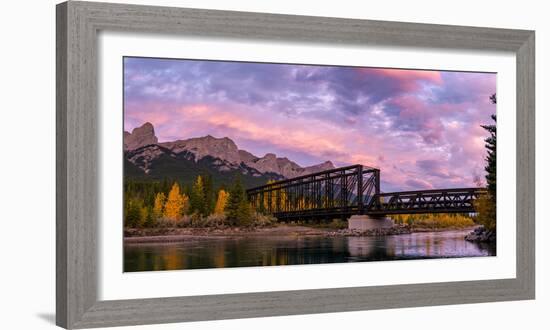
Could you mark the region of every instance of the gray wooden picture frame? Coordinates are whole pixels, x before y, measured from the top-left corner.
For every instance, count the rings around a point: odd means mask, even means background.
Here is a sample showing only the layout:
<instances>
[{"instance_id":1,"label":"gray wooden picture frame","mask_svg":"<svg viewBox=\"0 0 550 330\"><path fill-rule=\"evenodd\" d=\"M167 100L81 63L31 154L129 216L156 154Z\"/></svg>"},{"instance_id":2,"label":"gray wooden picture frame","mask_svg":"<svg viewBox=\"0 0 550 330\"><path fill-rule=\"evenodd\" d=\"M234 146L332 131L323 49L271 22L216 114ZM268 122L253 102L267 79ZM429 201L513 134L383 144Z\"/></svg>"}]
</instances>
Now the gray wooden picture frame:
<instances>
[{"instance_id":1,"label":"gray wooden picture frame","mask_svg":"<svg viewBox=\"0 0 550 330\"><path fill-rule=\"evenodd\" d=\"M392 22L176 8L84 2L66 2L57 5L57 42L56 195L57 224L56 269L56 323L64 328L80 328L285 315L350 311L420 306L534 299L535 290L535 31ZM98 197L101 192L98 186L98 110L97 36L99 31L125 31L145 33L162 33L211 37L281 40L286 42L408 46L463 50L514 51L517 59L517 253L516 278L491 280L289 291L108 301L98 301Z\"/></svg>"}]
</instances>

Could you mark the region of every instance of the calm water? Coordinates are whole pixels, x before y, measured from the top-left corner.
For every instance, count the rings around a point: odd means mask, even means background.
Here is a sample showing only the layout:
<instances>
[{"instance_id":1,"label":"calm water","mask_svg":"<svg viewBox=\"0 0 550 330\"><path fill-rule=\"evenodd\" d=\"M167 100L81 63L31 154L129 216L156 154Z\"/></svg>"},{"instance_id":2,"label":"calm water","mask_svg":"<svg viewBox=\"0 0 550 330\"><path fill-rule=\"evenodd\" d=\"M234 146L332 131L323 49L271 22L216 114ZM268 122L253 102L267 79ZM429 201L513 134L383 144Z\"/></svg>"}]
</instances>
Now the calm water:
<instances>
[{"instance_id":1,"label":"calm water","mask_svg":"<svg viewBox=\"0 0 550 330\"><path fill-rule=\"evenodd\" d=\"M424 233L379 237L253 237L196 239L184 242L160 244L127 244L124 249L124 272L159 270L192 269L227 267L310 264L414 259L459 257L496 256L495 244L483 244L467 242L463 237L470 231L448 231L444 232Z\"/></svg>"}]
</instances>

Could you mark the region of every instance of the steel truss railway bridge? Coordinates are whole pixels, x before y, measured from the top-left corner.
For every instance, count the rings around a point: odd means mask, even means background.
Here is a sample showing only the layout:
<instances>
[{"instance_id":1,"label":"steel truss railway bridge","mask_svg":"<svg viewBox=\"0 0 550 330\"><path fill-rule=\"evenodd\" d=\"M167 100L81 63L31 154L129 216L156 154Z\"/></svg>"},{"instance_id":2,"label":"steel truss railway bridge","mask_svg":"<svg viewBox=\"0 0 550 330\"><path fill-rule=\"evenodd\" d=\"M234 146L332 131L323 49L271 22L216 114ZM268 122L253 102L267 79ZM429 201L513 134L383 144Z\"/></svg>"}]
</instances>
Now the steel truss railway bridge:
<instances>
[{"instance_id":1,"label":"steel truss railway bridge","mask_svg":"<svg viewBox=\"0 0 550 330\"><path fill-rule=\"evenodd\" d=\"M354 165L320 172L268 184L247 190L249 201L258 210L272 214L278 219L284 221L317 219L316 220L340 218L346 219L354 215L365 215L373 217L381 217L393 214L444 213L474 213L473 201L487 191L482 188L461 188L407 191L384 193L380 192L380 170L362 165Z\"/></svg>"}]
</instances>

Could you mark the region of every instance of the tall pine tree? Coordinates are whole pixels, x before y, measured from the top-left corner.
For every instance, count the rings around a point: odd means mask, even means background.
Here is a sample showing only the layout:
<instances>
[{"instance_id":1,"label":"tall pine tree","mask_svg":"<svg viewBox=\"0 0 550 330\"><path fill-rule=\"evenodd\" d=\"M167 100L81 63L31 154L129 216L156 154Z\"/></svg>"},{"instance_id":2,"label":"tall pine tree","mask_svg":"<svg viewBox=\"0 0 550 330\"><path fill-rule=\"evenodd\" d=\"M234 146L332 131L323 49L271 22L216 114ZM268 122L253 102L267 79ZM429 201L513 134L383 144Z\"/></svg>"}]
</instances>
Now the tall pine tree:
<instances>
[{"instance_id":1,"label":"tall pine tree","mask_svg":"<svg viewBox=\"0 0 550 330\"><path fill-rule=\"evenodd\" d=\"M490 133L489 137L485 139L485 146L487 150L487 155L486 159L487 163L485 169L487 173L486 175L487 185L488 190L492 198L496 201L496 171L497 145L496 134L497 130L496 125L496 116L494 113L491 117L495 123L491 125L482 125L482 127ZM489 98L494 105L497 101L495 93Z\"/></svg>"},{"instance_id":2,"label":"tall pine tree","mask_svg":"<svg viewBox=\"0 0 550 330\"><path fill-rule=\"evenodd\" d=\"M141 219L141 208L142 204L139 200L135 199L130 199L127 203L126 209L125 212L125 226L128 227L138 227L140 223Z\"/></svg>"},{"instance_id":3,"label":"tall pine tree","mask_svg":"<svg viewBox=\"0 0 550 330\"><path fill-rule=\"evenodd\" d=\"M216 195L214 190L212 177L209 175L204 175L203 177L204 193L205 211L205 215L207 215L213 213L216 201Z\"/></svg>"},{"instance_id":4,"label":"tall pine tree","mask_svg":"<svg viewBox=\"0 0 550 330\"><path fill-rule=\"evenodd\" d=\"M203 177L200 174L196 179L193 185L191 193L191 212L196 213L202 216L208 215L208 211L207 202L205 198L205 190Z\"/></svg>"},{"instance_id":5,"label":"tall pine tree","mask_svg":"<svg viewBox=\"0 0 550 330\"><path fill-rule=\"evenodd\" d=\"M485 168L488 194L485 196L480 196L475 203L475 208L477 213L476 222L483 225L486 230L494 232L496 229L496 200L497 196L496 187L496 170L497 151L496 130L496 115L492 115L491 117L495 122L495 124L481 126L490 133L490 136L485 139L485 146L487 150L487 154L486 159L487 163ZM496 94L494 94L489 98L493 104L497 103Z\"/></svg>"},{"instance_id":6,"label":"tall pine tree","mask_svg":"<svg viewBox=\"0 0 550 330\"><path fill-rule=\"evenodd\" d=\"M230 190L229 194L229 198L226 207L226 213L229 224L234 225L246 226L251 224L252 220L252 208L251 208L247 198L246 193L241 183L239 178L237 177L233 185Z\"/></svg>"}]
</instances>

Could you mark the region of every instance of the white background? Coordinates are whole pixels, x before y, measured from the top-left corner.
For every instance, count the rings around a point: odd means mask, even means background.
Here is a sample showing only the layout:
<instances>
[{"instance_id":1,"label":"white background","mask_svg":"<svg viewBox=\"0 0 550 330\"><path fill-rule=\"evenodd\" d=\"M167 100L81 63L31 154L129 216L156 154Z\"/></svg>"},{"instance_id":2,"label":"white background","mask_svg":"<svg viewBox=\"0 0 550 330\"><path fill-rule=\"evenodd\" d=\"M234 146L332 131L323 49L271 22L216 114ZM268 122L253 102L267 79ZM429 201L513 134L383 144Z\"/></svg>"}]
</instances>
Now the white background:
<instances>
[{"instance_id":1,"label":"white background","mask_svg":"<svg viewBox=\"0 0 550 330\"><path fill-rule=\"evenodd\" d=\"M2 46L0 80L3 119L0 131L3 151L0 163L1 182L1 240L3 256L0 276L2 313L1 329L53 329L55 305L55 47L55 1L37 0L5 3L1 11ZM548 174L541 170L550 166L542 141L550 139L548 128L543 132L543 123L548 122L549 101L544 92L550 88L548 69L550 54L550 27L543 1L527 1L504 3L500 1L379 1L375 2L329 1L238 1L138 1L132 2L206 8L389 20L530 29L537 30L537 159L537 204L543 204L549 193L543 193L543 186L548 183ZM337 327L401 327L429 329L523 328L546 329L550 323L544 312L550 308L550 292L547 280L550 268L549 240L542 240L549 228L542 211L537 209L537 300L533 301L435 307L283 317L149 326L141 327L151 329L258 329L303 328L331 329Z\"/></svg>"}]
</instances>

